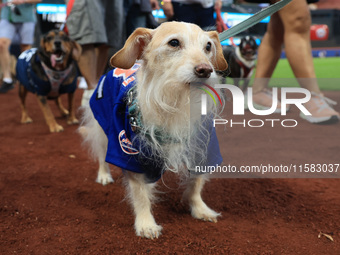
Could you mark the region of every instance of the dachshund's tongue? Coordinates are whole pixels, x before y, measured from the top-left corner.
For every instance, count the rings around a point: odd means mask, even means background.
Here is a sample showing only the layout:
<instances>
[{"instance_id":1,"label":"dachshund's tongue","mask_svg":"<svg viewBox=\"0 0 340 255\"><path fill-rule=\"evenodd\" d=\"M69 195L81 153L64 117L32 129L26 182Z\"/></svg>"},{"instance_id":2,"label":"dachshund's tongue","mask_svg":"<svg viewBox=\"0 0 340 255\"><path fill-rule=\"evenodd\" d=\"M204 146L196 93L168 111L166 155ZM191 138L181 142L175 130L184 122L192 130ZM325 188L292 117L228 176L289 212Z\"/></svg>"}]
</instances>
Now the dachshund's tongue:
<instances>
[{"instance_id":1,"label":"dachshund's tongue","mask_svg":"<svg viewBox=\"0 0 340 255\"><path fill-rule=\"evenodd\" d=\"M56 58L58 57L54 54L52 54L50 58L51 63L52 67L55 67L56 63Z\"/></svg>"}]
</instances>

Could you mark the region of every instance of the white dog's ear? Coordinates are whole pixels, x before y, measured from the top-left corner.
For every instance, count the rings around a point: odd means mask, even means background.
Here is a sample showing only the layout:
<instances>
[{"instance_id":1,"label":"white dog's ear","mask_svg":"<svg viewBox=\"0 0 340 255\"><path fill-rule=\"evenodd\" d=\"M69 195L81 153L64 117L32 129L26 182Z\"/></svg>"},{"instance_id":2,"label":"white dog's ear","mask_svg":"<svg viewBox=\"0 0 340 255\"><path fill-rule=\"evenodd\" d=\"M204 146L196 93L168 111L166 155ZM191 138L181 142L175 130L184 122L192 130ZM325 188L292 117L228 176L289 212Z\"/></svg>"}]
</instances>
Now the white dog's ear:
<instances>
[{"instance_id":1,"label":"white dog's ear","mask_svg":"<svg viewBox=\"0 0 340 255\"><path fill-rule=\"evenodd\" d=\"M222 47L219 40L218 33L214 31L210 31L212 32L206 32L210 35L209 36L213 41L215 45L216 49L216 53L215 58L213 62L214 67L216 70L223 71L227 69L228 68L228 64L224 57Z\"/></svg>"},{"instance_id":2,"label":"white dog's ear","mask_svg":"<svg viewBox=\"0 0 340 255\"><path fill-rule=\"evenodd\" d=\"M111 57L110 62L112 66L124 69L129 69L135 64L136 60L140 59L143 53L145 46L151 41L152 35L152 29L141 28L137 28L129 37L125 43L124 47Z\"/></svg>"}]
</instances>

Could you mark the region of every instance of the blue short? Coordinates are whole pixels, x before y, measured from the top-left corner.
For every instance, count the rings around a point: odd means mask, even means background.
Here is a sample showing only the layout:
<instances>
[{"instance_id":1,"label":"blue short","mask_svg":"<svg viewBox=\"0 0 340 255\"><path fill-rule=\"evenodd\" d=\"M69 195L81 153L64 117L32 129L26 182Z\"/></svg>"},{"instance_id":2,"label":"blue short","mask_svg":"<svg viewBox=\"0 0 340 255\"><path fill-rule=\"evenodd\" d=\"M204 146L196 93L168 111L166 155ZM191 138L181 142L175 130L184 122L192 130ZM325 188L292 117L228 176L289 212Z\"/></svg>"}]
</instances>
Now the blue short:
<instances>
[{"instance_id":1,"label":"blue short","mask_svg":"<svg viewBox=\"0 0 340 255\"><path fill-rule=\"evenodd\" d=\"M26 45L30 45L34 43L34 36L35 24L34 22L16 23L12 23L7 20L3 19L0 22L0 38L6 38L12 41L13 41L16 35L19 35L19 43L22 44Z\"/></svg>"},{"instance_id":2,"label":"blue short","mask_svg":"<svg viewBox=\"0 0 340 255\"><path fill-rule=\"evenodd\" d=\"M174 2L172 2L174 13L174 15L173 20L178 21L193 23L199 26L203 29L205 29L216 25L216 22L213 15L214 13L214 7L207 8L203 8L201 4L185 4Z\"/></svg>"}]
</instances>

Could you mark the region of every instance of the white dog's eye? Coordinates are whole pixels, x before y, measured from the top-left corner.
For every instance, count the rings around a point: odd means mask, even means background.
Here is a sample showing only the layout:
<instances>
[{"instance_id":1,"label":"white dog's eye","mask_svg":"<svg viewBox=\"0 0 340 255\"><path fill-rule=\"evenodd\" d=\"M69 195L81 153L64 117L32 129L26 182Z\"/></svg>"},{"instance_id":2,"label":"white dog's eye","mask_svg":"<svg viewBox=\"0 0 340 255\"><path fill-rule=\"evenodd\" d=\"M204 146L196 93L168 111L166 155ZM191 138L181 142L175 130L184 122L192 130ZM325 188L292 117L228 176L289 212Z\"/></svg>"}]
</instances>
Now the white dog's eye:
<instances>
[{"instance_id":1,"label":"white dog's eye","mask_svg":"<svg viewBox=\"0 0 340 255\"><path fill-rule=\"evenodd\" d=\"M173 39L169 41L168 44L169 45L172 47L179 47L180 45L180 43L178 39Z\"/></svg>"},{"instance_id":2,"label":"white dog's eye","mask_svg":"<svg viewBox=\"0 0 340 255\"><path fill-rule=\"evenodd\" d=\"M212 45L211 42L208 42L206 46L206 51L210 52L211 50Z\"/></svg>"}]
</instances>

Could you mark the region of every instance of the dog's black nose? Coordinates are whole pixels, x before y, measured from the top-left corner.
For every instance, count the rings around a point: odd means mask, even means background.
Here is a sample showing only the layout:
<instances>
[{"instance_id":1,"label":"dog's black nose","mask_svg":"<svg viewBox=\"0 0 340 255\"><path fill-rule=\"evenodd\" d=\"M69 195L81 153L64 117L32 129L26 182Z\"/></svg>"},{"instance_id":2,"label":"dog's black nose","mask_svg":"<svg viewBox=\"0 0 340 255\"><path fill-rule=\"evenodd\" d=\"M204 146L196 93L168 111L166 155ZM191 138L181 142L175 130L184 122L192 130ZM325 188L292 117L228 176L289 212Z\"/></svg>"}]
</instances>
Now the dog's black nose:
<instances>
[{"instance_id":1,"label":"dog's black nose","mask_svg":"<svg viewBox=\"0 0 340 255\"><path fill-rule=\"evenodd\" d=\"M209 78L211 74L213 71L212 67L210 65L206 64L199 64L201 65L197 65L194 69L195 75L200 78Z\"/></svg>"},{"instance_id":2,"label":"dog's black nose","mask_svg":"<svg viewBox=\"0 0 340 255\"><path fill-rule=\"evenodd\" d=\"M57 49L61 48L61 41L55 41L54 43L56 48L59 48Z\"/></svg>"}]
</instances>

